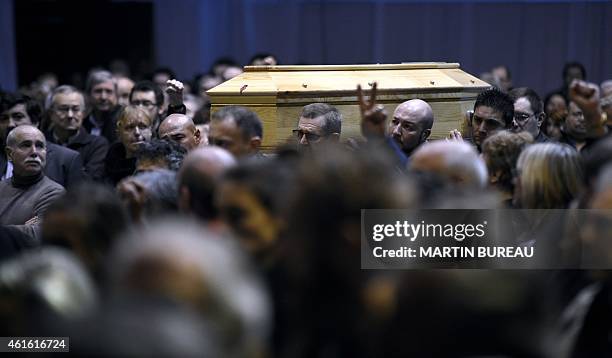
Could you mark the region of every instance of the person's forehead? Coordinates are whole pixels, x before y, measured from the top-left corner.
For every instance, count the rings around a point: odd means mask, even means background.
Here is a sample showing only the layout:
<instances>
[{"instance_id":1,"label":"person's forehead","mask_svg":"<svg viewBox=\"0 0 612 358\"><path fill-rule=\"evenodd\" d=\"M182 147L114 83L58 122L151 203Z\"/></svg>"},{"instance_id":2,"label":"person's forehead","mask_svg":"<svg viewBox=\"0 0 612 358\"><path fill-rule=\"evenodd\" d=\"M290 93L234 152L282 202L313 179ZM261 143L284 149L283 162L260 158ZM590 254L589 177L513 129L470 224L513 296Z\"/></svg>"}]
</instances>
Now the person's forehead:
<instances>
[{"instance_id":1,"label":"person's forehead","mask_svg":"<svg viewBox=\"0 0 612 358\"><path fill-rule=\"evenodd\" d=\"M313 130L322 129L325 123L325 119L324 116L317 116L319 117L312 118L300 117L298 122L298 126L302 129L306 129Z\"/></svg>"},{"instance_id":2,"label":"person's forehead","mask_svg":"<svg viewBox=\"0 0 612 358\"><path fill-rule=\"evenodd\" d=\"M576 104L576 103L570 101L569 106L570 111L573 112L582 112L582 111Z\"/></svg>"},{"instance_id":3,"label":"person's forehead","mask_svg":"<svg viewBox=\"0 0 612 358\"><path fill-rule=\"evenodd\" d=\"M240 135L240 130L237 125L234 119L230 117L231 118L226 118L222 120L215 120L211 121L210 130L211 132L220 133L227 135Z\"/></svg>"},{"instance_id":4,"label":"person's forehead","mask_svg":"<svg viewBox=\"0 0 612 358\"><path fill-rule=\"evenodd\" d=\"M124 118L122 122L124 126L139 124L144 124L148 126L150 123L146 116L142 115L137 115L139 116L131 116Z\"/></svg>"},{"instance_id":5,"label":"person's forehead","mask_svg":"<svg viewBox=\"0 0 612 358\"><path fill-rule=\"evenodd\" d=\"M16 105L15 105L5 112L2 114L6 113L10 115L10 114L17 113L21 113L27 116L27 113L25 105L26 104L20 103Z\"/></svg>"},{"instance_id":6,"label":"person's forehead","mask_svg":"<svg viewBox=\"0 0 612 358\"><path fill-rule=\"evenodd\" d=\"M515 101L514 104L514 110L518 112L533 114L533 111L531 107L531 104L527 98L528 97L521 97Z\"/></svg>"},{"instance_id":7,"label":"person's forehead","mask_svg":"<svg viewBox=\"0 0 612 358\"><path fill-rule=\"evenodd\" d=\"M92 90L101 89L109 89L114 90L114 83L110 80L102 82L101 82L93 86Z\"/></svg>"},{"instance_id":8,"label":"person's forehead","mask_svg":"<svg viewBox=\"0 0 612 358\"><path fill-rule=\"evenodd\" d=\"M80 104L85 101L82 95L76 92L71 92L69 93L60 93L56 95L53 99L54 104L58 105L67 104L71 104L75 103Z\"/></svg>"},{"instance_id":9,"label":"person's forehead","mask_svg":"<svg viewBox=\"0 0 612 358\"><path fill-rule=\"evenodd\" d=\"M17 127L17 129L16 138L19 143L27 141L40 141L44 142L45 138L44 137L40 131L34 128L28 127Z\"/></svg>"},{"instance_id":10,"label":"person's forehead","mask_svg":"<svg viewBox=\"0 0 612 358\"><path fill-rule=\"evenodd\" d=\"M424 111L415 107L415 106L407 104L400 104L396 109L393 115L394 119L404 122L417 123L424 119Z\"/></svg>"},{"instance_id":11,"label":"person's forehead","mask_svg":"<svg viewBox=\"0 0 612 358\"><path fill-rule=\"evenodd\" d=\"M479 117L484 118L489 118L500 119L501 121L502 113L496 110L491 107L485 106L479 106L475 108L474 113L476 115Z\"/></svg>"},{"instance_id":12,"label":"person's forehead","mask_svg":"<svg viewBox=\"0 0 612 358\"><path fill-rule=\"evenodd\" d=\"M155 102L155 95L154 91L146 90L148 91L135 91L132 96L132 99L145 100L149 100L153 102Z\"/></svg>"}]
</instances>

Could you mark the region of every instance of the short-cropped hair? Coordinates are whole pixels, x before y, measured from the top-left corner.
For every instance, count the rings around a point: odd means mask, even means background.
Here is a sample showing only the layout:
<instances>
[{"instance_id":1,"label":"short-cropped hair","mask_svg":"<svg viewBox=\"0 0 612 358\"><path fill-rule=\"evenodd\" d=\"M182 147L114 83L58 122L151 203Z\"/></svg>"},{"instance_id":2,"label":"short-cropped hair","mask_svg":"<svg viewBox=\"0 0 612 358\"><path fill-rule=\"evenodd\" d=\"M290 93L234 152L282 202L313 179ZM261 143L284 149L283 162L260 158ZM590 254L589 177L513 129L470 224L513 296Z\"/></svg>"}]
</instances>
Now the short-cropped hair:
<instances>
[{"instance_id":1,"label":"short-cropped hair","mask_svg":"<svg viewBox=\"0 0 612 358\"><path fill-rule=\"evenodd\" d=\"M311 119L323 116L325 121L323 128L324 135L329 135L335 133L341 134L342 115L336 108L328 104L324 103L313 103L303 107L300 117L308 118Z\"/></svg>"}]
</instances>

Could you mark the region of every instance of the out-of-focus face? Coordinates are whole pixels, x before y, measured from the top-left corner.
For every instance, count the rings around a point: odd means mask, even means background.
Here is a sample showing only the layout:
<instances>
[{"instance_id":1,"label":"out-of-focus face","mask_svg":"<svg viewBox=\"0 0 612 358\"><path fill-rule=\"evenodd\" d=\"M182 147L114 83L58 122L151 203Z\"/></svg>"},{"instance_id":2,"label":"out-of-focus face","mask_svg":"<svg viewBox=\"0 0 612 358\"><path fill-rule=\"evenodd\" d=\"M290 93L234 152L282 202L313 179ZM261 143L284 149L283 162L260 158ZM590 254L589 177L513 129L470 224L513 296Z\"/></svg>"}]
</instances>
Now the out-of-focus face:
<instances>
[{"instance_id":1,"label":"out-of-focus face","mask_svg":"<svg viewBox=\"0 0 612 358\"><path fill-rule=\"evenodd\" d=\"M546 113L549 115L556 112L563 112L567 110L567 108L565 100L562 95L556 94L555 94L549 100L545 109Z\"/></svg>"},{"instance_id":2,"label":"out-of-focus face","mask_svg":"<svg viewBox=\"0 0 612 358\"><path fill-rule=\"evenodd\" d=\"M574 80L584 80L583 74L581 69L578 67L570 67L566 73L565 78L565 82L566 86L569 86L572 82Z\"/></svg>"},{"instance_id":3,"label":"out-of-focus face","mask_svg":"<svg viewBox=\"0 0 612 358\"><path fill-rule=\"evenodd\" d=\"M139 106L144 109L148 113L151 118L155 118L163 112L162 104L156 102L155 93L154 91L136 91L132 94L132 98L130 104L135 106Z\"/></svg>"},{"instance_id":4,"label":"out-of-focus face","mask_svg":"<svg viewBox=\"0 0 612 358\"><path fill-rule=\"evenodd\" d=\"M115 86L113 82L109 80L109 81L102 82L92 87L90 94L92 98L94 108L98 111L102 112L106 112L112 110L117 104L117 94L115 90Z\"/></svg>"},{"instance_id":5,"label":"out-of-focus face","mask_svg":"<svg viewBox=\"0 0 612 358\"><path fill-rule=\"evenodd\" d=\"M505 124L502 113L493 109L493 108L486 106L479 106L474 109L474 113L472 118L473 134L474 142L479 149L482 144L487 137L498 132L499 131L504 129Z\"/></svg>"},{"instance_id":6,"label":"out-of-focus face","mask_svg":"<svg viewBox=\"0 0 612 358\"><path fill-rule=\"evenodd\" d=\"M21 176L31 176L38 175L44 169L46 162L46 142L42 133L36 128L29 126L25 126L16 129L16 144L12 147L6 147L7 158L12 162L14 173Z\"/></svg>"},{"instance_id":7,"label":"out-of-focus face","mask_svg":"<svg viewBox=\"0 0 612 358\"><path fill-rule=\"evenodd\" d=\"M228 80L233 78L239 75L244 72L243 71L242 68L235 66L229 66L231 67L227 67L223 72L223 76L222 74L223 79Z\"/></svg>"},{"instance_id":8,"label":"out-of-focus face","mask_svg":"<svg viewBox=\"0 0 612 358\"><path fill-rule=\"evenodd\" d=\"M153 82L155 83L163 89L164 89L164 91L167 86L167 81L168 81L172 79L167 73L156 73L153 78Z\"/></svg>"},{"instance_id":9,"label":"out-of-focus face","mask_svg":"<svg viewBox=\"0 0 612 358\"><path fill-rule=\"evenodd\" d=\"M531 134L535 138L537 137L540 131L540 116L535 114L532 109L529 100L525 97L521 97L515 101L514 106L514 116L512 124L514 132L520 132L525 131Z\"/></svg>"},{"instance_id":10,"label":"out-of-focus face","mask_svg":"<svg viewBox=\"0 0 612 358\"><path fill-rule=\"evenodd\" d=\"M128 116L118 123L118 135L121 142L125 147L128 157L133 156L136 151L138 150L139 146L145 142L150 140L152 135L152 123L143 115L136 115L132 116Z\"/></svg>"},{"instance_id":11,"label":"out-of-focus face","mask_svg":"<svg viewBox=\"0 0 612 358\"><path fill-rule=\"evenodd\" d=\"M54 127L56 127L66 131L76 131L81 127L84 113L84 99L81 94L75 92L70 93L60 93L55 95L49 115Z\"/></svg>"},{"instance_id":12,"label":"out-of-focus face","mask_svg":"<svg viewBox=\"0 0 612 358\"><path fill-rule=\"evenodd\" d=\"M587 129L584 115L582 111L574 102L570 102L568 114L562 127L565 133L569 136L575 140L579 141L583 141L586 137L587 133Z\"/></svg>"},{"instance_id":13,"label":"out-of-focus face","mask_svg":"<svg viewBox=\"0 0 612 358\"><path fill-rule=\"evenodd\" d=\"M129 95L131 91L134 86L134 82L128 78L122 77L117 80L118 102L118 104L122 106L127 106L129 103Z\"/></svg>"},{"instance_id":14,"label":"out-of-focus face","mask_svg":"<svg viewBox=\"0 0 612 358\"><path fill-rule=\"evenodd\" d=\"M512 81L509 76L508 73L507 69L503 67L498 67L492 70L492 72L493 76L498 80L502 91L507 92L511 89L512 85Z\"/></svg>"},{"instance_id":15,"label":"out-of-focus face","mask_svg":"<svg viewBox=\"0 0 612 358\"><path fill-rule=\"evenodd\" d=\"M250 141L244 137L241 131L237 126L233 118L227 118L223 120L213 120L210 125L210 130L208 139L209 141L209 145L213 145L218 146L227 150L237 158L252 154L254 151L250 145Z\"/></svg>"},{"instance_id":16,"label":"out-of-focus face","mask_svg":"<svg viewBox=\"0 0 612 358\"><path fill-rule=\"evenodd\" d=\"M26 110L25 104L17 104L8 110L0 114L0 140L4 143L7 136L10 131L18 126L27 124L30 125L32 124L31 118L29 116Z\"/></svg>"},{"instance_id":17,"label":"out-of-focus face","mask_svg":"<svg viewBox=\"0 0 612 358\"><path fill-rule=\"evenodd\" d=\"M230 182L226 182L220 185L217 197L217 205L222 218L231 228L236 234L238 238L248 251L252 253L259 253L264 249L268 247L276 241L280 228L279 221L267 210L253 193L243 186Z\"/></svg>"},{"instance_id":18,"label":"out-of-focus face","mask_svg":"<svg viewBox=\"0 0 612 358\"><path fill-rule=\"evenodd\" d=\"M208 123L206 124L200 124L196 125L196 127L200 132L200 137L201 135L200 142L200 146L208 146L209 144L209 139L208 139L210 128L210 124Z\"/></svg>"},{"instance_id":19,"label":"out-of-focus face","mask_svg":"<svg viewBox=\"0 0 612 358\"><path fill-rule=\"evenodd\" d=\"M396 109L393 115L393 119L390 121L388 130L392 138L398 145L405 154L409 155L421 144L428 138L424 134L424 130L422 120L414 111L409 110L407 106L399 105Z\"/></svg>"},{"instance_id":20,"label":"out-of-focus face","mask_svg":"<svg viewBox=\"0 0 612 358\"><path fill-rule=\"evenodd\" d=\"M301 149L310 148L316 146L325 140L323 128L325 124L325 120L324 116L320 116L315 118L310 118L300 117L298 124L298 128L293 131L299 146L298 148L303 148Z\"/></svg>"}]
</instances>

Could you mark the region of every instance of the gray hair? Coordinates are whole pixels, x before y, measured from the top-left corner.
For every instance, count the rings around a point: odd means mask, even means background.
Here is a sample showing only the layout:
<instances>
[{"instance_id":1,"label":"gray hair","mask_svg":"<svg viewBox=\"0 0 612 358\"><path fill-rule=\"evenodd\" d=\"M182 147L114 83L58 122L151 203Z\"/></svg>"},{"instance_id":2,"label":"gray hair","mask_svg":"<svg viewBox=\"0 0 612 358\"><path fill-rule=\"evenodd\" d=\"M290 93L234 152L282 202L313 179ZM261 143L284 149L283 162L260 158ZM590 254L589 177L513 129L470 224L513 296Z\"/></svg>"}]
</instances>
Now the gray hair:
<instances>
[{"instance_id":1,"label":"gray hair","mask_svg":"<svg viewBox=\"0 0 612 358\"><path fill-rule=\"evenodd\" d=\"M109 71L103 70L92 70L89 75L86 82L86 93L91 96L91 91L93 87L101 83L111 81L113 84L114 89L117 94L117 83L115 78Z\"/></svg>"},{"instance_id":2,"label":"gray hair","mask_svg":"<svg viewBox=\"0 0 612 358\"><path fill-rule=\"evenodd\" d=\"M219 237L193 221L177 218L159 221L142 230L132 232L118 242L111 271L111 282L120 287L125 287L124 280L138 270L143 262L156 261L163 265L172 265L171 260L176 260L197 270L201 284L206 287L193 287L193 290L203 289L207 297L199 297L207 302L199 303L214 308L203 312L205 318L219 327L222 340L229 352L226 356L249 356L246 352L251 351L265 342L269 333L271 309L269 299L262 281L257 275L235 241L228 237L223 238ZM172 295L171 291L163 292Z\"/></svg>"},{"instance_id":3,"label":"gray hair","mask_svg":"<svg viewBox=\"0 0 612 358\"><path fill-rule=\"evenodd\" d=\"M324 120L323 131L325 135L329 135L335 133L341 134L342 115L337 108L325 103L313 103L303 107L300 116L301 117L312 119L317 117L324 116Z\"/></svg>"},{"instance_id":4,"label":"gray hair","mask_svg":"<svg viewBox=\"0 0 612 358\"><path fill-rule=\"evenodd\" d=\"M30 127L34 129L40 133L46 146L46 141L45 137L41 131L35 126L31 125L21 125L10 131L7 137L6 142L6 146L12 148L13 148L18 144L17 141L17 134L28 127Z\"/></svg>"},{"instance_id":5,"label":"gray hair","mask_svg":"<svg viewBox=\"0 0 612 358\"><path fill-rule=\"evenodd\" d=\"M61 85L50 92L45 101L45 110L50 110L54 103L55 97L59 94L64 94L77 93L81 95L83 107L85 107L86 102L85 101L85 97L83 93L75 87L70 85ZM82 109L85 110L85 108Z\"/></svg>"}]
</instances>

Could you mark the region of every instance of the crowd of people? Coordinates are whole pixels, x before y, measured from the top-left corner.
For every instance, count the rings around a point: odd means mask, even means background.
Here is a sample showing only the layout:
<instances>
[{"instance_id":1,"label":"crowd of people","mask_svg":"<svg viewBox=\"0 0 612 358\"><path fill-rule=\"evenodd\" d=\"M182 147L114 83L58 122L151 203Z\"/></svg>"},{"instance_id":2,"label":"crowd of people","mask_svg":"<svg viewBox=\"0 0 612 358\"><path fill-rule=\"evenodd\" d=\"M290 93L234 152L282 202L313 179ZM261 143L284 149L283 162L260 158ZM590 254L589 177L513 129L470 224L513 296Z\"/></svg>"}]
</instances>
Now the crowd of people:
<instances>
[{"instance_id":1,"label":"crowd of people","mask_svg":"<svg viewBox=\"0 0 612 358\"><path fill-rule=\"evenodd\" d=\"M260 146L266 135L260 117L248 107L226 106L212 113L207 90L239 74L243 68L224 58L192 81L177 81L169 68L156 71L146 80L135 81L125 74L92 68L83 88L60 83L50 74L17 92L0 92L0 319L2 336L68 336L73 354L202 356L209 357L420 357L424 356L595 357L612 356L612 279L606 270L491 271L453 270L361 270L361 209L598 209L598 220L565 231L565 220L555 221L545 237L533 235L529 223L518 229L513 245L545 249L561 267L579 268L587 260L611 264L612 194L612 80L598 85L586 82L586 70L578 63L569 63L563 70L564 86L544 97L527 87L514 87L508 68L500 66L481 76L493 86L480 94L465 119L467 131L452 130L443 141L429 138L437 117L428 102L415 98L399 104L391 115L376 100L377 84L366 92L356 85L362 138L342 138L343 113L327 103L304 105L290 137L272 153L262 153ZM255 55L251 65L276 65L274 55Z\"/></svg>"}]
</instances>

